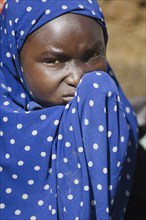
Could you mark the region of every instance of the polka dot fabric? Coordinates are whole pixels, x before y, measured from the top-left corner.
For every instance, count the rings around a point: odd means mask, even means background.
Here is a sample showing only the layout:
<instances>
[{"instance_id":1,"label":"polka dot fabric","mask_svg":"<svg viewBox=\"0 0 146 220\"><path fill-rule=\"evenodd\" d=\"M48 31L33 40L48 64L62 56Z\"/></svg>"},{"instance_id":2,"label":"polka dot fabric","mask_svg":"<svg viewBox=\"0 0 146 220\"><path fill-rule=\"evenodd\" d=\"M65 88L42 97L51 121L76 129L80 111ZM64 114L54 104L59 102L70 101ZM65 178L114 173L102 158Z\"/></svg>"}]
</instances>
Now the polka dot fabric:
<instances>
[{"instance_id":1,"label":"polka dot fabric","mask_svg":"<svg viewBox=\"0 0 146 220\"><path fill-rule=\"evenodd\" d=\"M102 26L105 38L105 42L107 42L107 33L102 13L95 0L56 1L48 0L12 0L8 0L5 5L1 15L0 26L0 109L1 114L0 119L0 163L0 177L1 181L0 204L0 212L1 219L24 220L84 220L95 219L104 220L108 219L119 220L123 218L130 192L135 163L137 140L137 124L133 110L124 95L109 65L107 73L99 71L86 74L81 80L77 88L75 97L65 106L56 106L49 108L44 108L36 102L27 85L23 76L23 70L20 63L19 57L19 53L27 36L35 30L47 22L65 13L77 13L97 19Z\"/></svg>"}]
</instances>

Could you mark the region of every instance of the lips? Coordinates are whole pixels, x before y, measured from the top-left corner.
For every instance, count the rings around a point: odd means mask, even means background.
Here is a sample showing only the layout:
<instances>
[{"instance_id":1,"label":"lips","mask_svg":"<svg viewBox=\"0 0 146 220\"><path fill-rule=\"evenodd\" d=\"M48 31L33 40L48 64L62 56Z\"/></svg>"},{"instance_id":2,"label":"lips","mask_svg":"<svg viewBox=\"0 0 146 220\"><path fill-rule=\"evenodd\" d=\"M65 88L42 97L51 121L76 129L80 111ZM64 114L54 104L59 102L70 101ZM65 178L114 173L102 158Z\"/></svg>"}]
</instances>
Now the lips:
<instances>
[{"instance_id":1,"label":"lips","mask_svg":"<svg viewBox=\"0 0 146 220\"><path fill-rule=\"evenodd\" d=\"M72 93L68 93L64 95L62 99L67 103L73 99L75 94L74 92L70 92Z\"/></svg>"},{"instance_id":2,"label":"lips","mask_svg":"<svg viewBox=\"0 0 146 220\"><path fill-rule=\"evenodd\" d=\"M66 102L64 103L67 103L73 99L75 97L73 96L67 96L69 97L65 97L61 98Z\"/></svg>"},{"instance_id":3,"label":"lips","mask_svg":"<svg viewBox=\"0 0 146 220\"><path fill-rule=\"evenodd\" d=\"M75 95L75 91L71 91L66 93L62 96L66 97L69 96L74 96Z\"/></svg>"}]
</instances>

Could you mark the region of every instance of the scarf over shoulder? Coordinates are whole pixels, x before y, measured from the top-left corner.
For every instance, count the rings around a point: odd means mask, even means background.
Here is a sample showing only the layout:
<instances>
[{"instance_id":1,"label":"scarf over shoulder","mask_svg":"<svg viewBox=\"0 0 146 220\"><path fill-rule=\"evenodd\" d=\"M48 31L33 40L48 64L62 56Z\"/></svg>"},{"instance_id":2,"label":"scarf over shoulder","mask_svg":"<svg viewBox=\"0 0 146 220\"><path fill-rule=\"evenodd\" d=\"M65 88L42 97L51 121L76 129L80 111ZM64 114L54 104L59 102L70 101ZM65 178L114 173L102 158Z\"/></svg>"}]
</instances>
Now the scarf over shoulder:
<instances>
[{"instance_id":1,"label":"scarf over shoulder","mask_svg":"<svg viewBox=\"0 0 146 220\"><path fill-rule=\"evenodd\" d=\"M133 110L124 95L113 73L109 66L107 72L98 71L85 74L77 87L75 97L65 106L56 106L48 108L43 108L35 101L28 88L25 81L20 63L19 53L28 35L46 23L57 17L66 13L74 13L91 17L99 22L102 26L106 44L107 42L107 34L104 19L96 0L55 0L8 0L5 5L0 18L0 160L0 177L1 181L0 194L0 203L1 219L6 220L49 220L53 219L68 220L106 220L110 219L119 220L123 218L130 192L135 163L137 140L137 124Z\"/></svg>"}]
</instances>

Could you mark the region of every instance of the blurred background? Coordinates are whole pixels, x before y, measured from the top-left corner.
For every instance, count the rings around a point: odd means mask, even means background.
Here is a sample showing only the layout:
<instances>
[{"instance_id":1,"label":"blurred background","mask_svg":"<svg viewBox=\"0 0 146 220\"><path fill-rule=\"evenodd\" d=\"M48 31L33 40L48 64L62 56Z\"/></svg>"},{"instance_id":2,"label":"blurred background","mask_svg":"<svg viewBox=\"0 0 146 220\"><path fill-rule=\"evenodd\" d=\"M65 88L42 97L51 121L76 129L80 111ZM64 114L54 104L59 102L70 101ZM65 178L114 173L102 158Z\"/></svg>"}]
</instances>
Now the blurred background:
<instances>
[{"instance_id":1,"label":"blurred background","mask_svg":"<svg viewBox=\"0 0 146 220\"><path fill-rule=\"evenodd\" d=\"M128 98L132 98L137 96L137 97L146 95L146 34L146 0L97 0L102 10L105 17L108 32L109 36L109 40L107 50L107 57L124 91Z\"/></svg>"},{"instance_id":2,"label":"blurred background","mask_svg":"<svg viewBox=\"0 0 146 220\"><path fill-rule=\"evenodd\" d=\"M3 8L4 2L6 0L0 0L0 13L2 9Z\"/></svg>"}]
</instances>

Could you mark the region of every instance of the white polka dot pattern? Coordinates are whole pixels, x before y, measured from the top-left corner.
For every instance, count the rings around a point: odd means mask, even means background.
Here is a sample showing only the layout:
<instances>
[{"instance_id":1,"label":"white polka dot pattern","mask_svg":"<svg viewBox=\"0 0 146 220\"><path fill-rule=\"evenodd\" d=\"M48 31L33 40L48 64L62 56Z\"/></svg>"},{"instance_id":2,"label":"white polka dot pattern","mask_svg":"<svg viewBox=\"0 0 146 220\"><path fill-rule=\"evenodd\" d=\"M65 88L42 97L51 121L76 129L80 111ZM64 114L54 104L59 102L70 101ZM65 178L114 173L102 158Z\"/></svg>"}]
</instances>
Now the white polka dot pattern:
<instances>
[{"instance_id":1,"label":"white polka dot pattern","mask_svg":"<svg viewBox=\"0 0 146 220\"><path fill-rule=\"evenodd\" d=\"M86 74L81 79L76 91L75 96L66 106L61 106L53 108L43 108L35 101L31 91L28 88L25 82L23 70L19 62L19 52L28 34L30 34L45 23L63 14L72 11L91 17L100 21L104 28L105 39L107 40L105 25L101 11L97 4L97 0L57 1L52 5L50 0L42 0L34 1L18 0L8 1L5 5L4 10L0 19L2 19L0 46L2 49L2 57L0 54L0 87L1 113L0 122L1 126L0 131L1 160L0 171L0 176L2 183L0 203L1 217L3 219L11 218L20 220L25 219L31 220L46 219L70 219L71 216L73 220L90 219L109 219L109 215L115 219L122 219L124 214L123 211L129 196L135 158L136 128L136 124L132 110L119 87L117 87L114 81L114 75L109 68L108 73L98 71ZM114 200L118 203L118 208L115 209Z\"/></svg>"}]
</instances>

